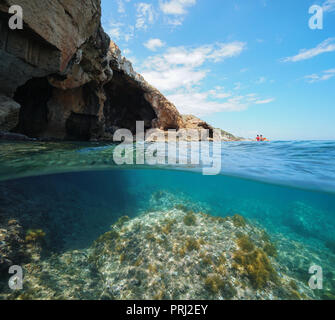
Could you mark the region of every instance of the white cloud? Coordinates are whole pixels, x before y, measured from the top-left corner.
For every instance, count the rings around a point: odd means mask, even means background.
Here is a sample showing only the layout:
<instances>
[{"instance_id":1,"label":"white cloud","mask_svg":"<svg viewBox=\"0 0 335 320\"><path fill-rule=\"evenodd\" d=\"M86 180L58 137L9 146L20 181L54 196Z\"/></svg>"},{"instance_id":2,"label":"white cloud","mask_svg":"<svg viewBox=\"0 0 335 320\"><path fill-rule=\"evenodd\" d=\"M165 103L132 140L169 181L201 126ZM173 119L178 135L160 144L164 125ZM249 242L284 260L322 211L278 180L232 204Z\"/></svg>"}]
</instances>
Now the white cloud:
<instances>
[{"instance_id":1,"label":"white cloud","mask_svg":"<svg viewBox=\"0 0 335 320\"><path fill-rule=\"evenodd\" d=\"M167 24L171 25L172 27L176 27L182 25L183 19L184 18L180 18L180 17L178 18L170 18L166 19Z\"/></svg>"},{"instance_id":2,"label":"white cloud","mask_svg":"<svg viewBox=\"0 0 335 320\"><path fill-rule=\"evenodd\" d=\"M175 47L167 48L163 54L156 55L148 58L142 66L142 74L146 80L154 86L166 93L169 100L174 103L181 113L191 113L198 116L224 111L241 111L256 103L263 104L273 101L273 99L262 100L255 94L250 94L245 96L228 91L221 86L216 86L211 90L203 91L198 88L200 84L210 71L204 64L210 62L217 63L226 59L234 57L240 54L247 46L241 42L233 42L231 43L219 43L192 48L180 47ZM235 83L235 89L241 89L241 83Z\"/></svg>"},{"instance_id":3,"label":"white cloud","mask_svg":"<svg viewBox=\"0 0 335 320\"><path fill-rule=\"evenodd\" d=\"M128 32L127 30L124 34L124 39L127 43L128 42L134 37L134 27L130 25L128 27Z\"/></svg>"},{"instance_id":4,"label":"white cloud","mask_svg":"<svg viewBox=\"0 0 335 320\"><path fill-rule=\"evenodd\" d=\"M211 100L211 92L198 92L194 90L190 90L169 95L167 97L170 101L176 105L179 111L183 114L193 114L197 116L202 116L218 112L227 111L241 111L246 109L249 106L243 102L243 97L234 97L227 100L219 102L220 101Z\"/></svg>"},{"instance_id":5,"label":"white cloud","mask_svg":"<svg viewBox=\"0 0 335 320\"><path fill-rule=\"evenodd\" d=\"M115 39L113 40L119 40L121 36L121 33L119 28L115 27L116 28L111 28L108 32L109 36L113 39L111 40Z\"/></svg>"},{"instance_id":6,"label":"white cloud","mask_svg":"<svg viewBox=\"0 0 335 320\"><path fill-rule=\"evenodd\" d=\"M117 10L118 13L121 14L125 14L126 12L126 4L124 3L128 3L132 0L116 0Z\"/></svg>"},{"instance_id":7,"label":"white cloud","mask_svg":"<svg viewBox=\"0 0 335 320\"><path fill-rule=\"evenodd\" d=\"M318 44L315 48L309 49L304 49L300 50L299 54L295 55L296 56L288 57L281 60L284 62L295 62L310 59L323 53L335 51L335 41L334 43L335 38L329 38Z\"/></svg>"},{"instance_id":8,"label":"white cloud","mask_svg":"<svg viewBox=\"0 0 335 320\"><path fill-rule=\"evenodd\" d=\"M312 83L329 80L335 76L335 68L333 69L331 69L323 71L321 74L313 74L305 76L304 79L306 79L307 82Z\"/></svg>"},{"instance_id":9,"label":"white cloud","mask_svg":"<svg viewBox=\"0 0 335 320\"><path fill-rule=\"evenodd\" d=\"M118 12L119 13L125 13L125 6L123 0L117 0Z\"/></svg>"},{"instance_id":10,"label":"white cloud","mask_svg":"<svg viewBox=\"0 0 335 320\"><path fill-rule=\"evenodd\" d=\"M186 8L192 6L196 4L196 0L171 0L167 1L161 1L160 4L160 8L164 14L173 15L185 15L187 12Z\"/></svg>"},{"instance_id":11,"label":"white cloud","mask_svg":"<svg viewBox=\"0 0 335 320\"><path fill-rule=\"evenodd\" d=\"M184 87L189 87L197 84L206 77L208 70L199 68L207 61L216 63L223 60L240 54L245 47L245 45L241 42L239 46L233 43L233 45L227 44L206 45L194 48L178 47L172 47L167 49L163 54L150 57L146 60L143 66L142 74L147 81L161 90L168 91ZM227 51L222 49L227 47Z\"/></svg>"},{"instance_id":12,"label":"white cloud","mask_svg":"<svg viewBox=\"0 0 335 320\"><path fill-rule=\"evenodd\" d=\"M136 28L138 29L142 29L146 30L148 26L148 24L153 24L155 15L154 10L152 4L146 3L141 2L136 5L137 15L136 24Z\"/></svg>"},{"instance_id":13,"label":"white cloud","mask_svg":"<svg viewBox=\"0 0 335 320\"><path fill-rule=\"evenodd\" d=\"M188 90L181 90L176 93L167 96L168 99L177 106L178 110L183 114L193 114L197 116L202 116L220 112L235 111L233 112L241 111L245 110L253 104L266 104L275 100L271 99L252 101L249 100L249 95L244 96L240 95L238 96L233 96L229 93L222 93L222 97L219 101L213 99L213 90L205 92L198 91L194 89ZM221 95L217 93L216 96ZM256 100L256 94L255 97Z\"/></svg>"},{"instance_id":14,"label":"white cloud","mask_svg":"<svg viewBox=\"0 0 335 320\"><path fill-rule=\"evenodd\" d=\"M113 11L117 14L113 20L117 19L119 26L111 26L111 24L105 28L112 38L118 41L123 40L128 41L133 38L135 34L135 30L140 31L145 31L159 19L160 23L164 23L174 27L181 25L187 12L188 8L196 4L196 0L159 0L157 5L153 0L152 3L149 1L144 0L137 2L130 0L115 0L115 7ZM132 1L135 11L131 10L128 5ZM129 18L135 20L129 25ZM126 31L132 27L132 32Z\"/></svg>"},{"instance_id":15,"label":"white cloud","mask_svg":"<svg viewBox=\"0 0 335 320\"><path fill-rule=\"evenodd\" d=\"M113 40L120 40L122 32L121 31L121 27L124 25L121 23L116 23L110 22L110 27L107 32L112 39Z\"/></svg>"},{"instance_id":16,"label":"white cloud","mask_svg":"<svg viewBox=\"0 0 335 320\"><path fill-rule=\"evenodd\" d=\"M161 12L167 17L164 19L166 23L174 27L178 26L182 24L185 16L186 16L188 8L196 4L196 0L160 0L160 6Z\"/></svg>"},{"instance_id":17,"label":"white cloud","mask_svg":"<svg viewBox=\"0 0 335 320\"><path fill-rule=\"evenodd\" d=\"M206 77L207 71L197 71L190 68L184 67L176 67L170 69L163 72L157 71L149 71L142 73L143 77L151 84L161 90L166 91L170 91L182 87L189 87L198 83Z\"/></svg>"},{"instance_id":18,"label":"white cloud","mask_svg":"<svg viewBox=\"0 0 335 320\"><path fill-rule=\"evenodd\" d=\"M107 30L107 32L113 41L118 41L122 40L127 42L133 38L134 36L134 27L130 25L125 25L124 23L111 21Z\"/></svg>"},{"instance_id":19,"label":"white cloud","mask_svg":"<svg viewBox=\"0 0 335 320\"><path fill-rule=\"evenodd\" d=\"M207 46L202 46L204 47L200 47L193 49L187 49L184 47L177 47L169 48L166 53L162 57L165 63L169 65L182 65L190 67L196 67L200 66L205 62L208 57L208 55L211 51L211 48Z\"/></svg>"},{"instance_id":20,"label":"white cloud","mask_svg":"<svg viewBox=\"0 0 335 320\"><path fill-rule=\"evenodd\" d=\"M191 67L197 67L203 65L205 61L211 61L216 63L224 60L227 58L231 58L240 54L246 47L245 43L241 42L234 42L225 44L223 43L219 43L212 45L206 45L194 48L178 47L172 47L168 48L164 54L152 57L148 59L145 65L148 68L153 68L161 70L168 69L173 66L181 65Z\"/></svg>"},{"instance_id":21,"label":"white cloud","mask_svg":"<svg viewBox=\"0 0 335 320\"><path fill-rule=\"evenodd\" d=\"M257 101L257 94L253 93L249 93L251 94L247 94L246 97L246 98L248 102L253 102Z\"/></svg>"},{"instance_id":22,"label":"white cloud","mask_svg":"<svg viewBox=\"0 0 335 320\"><path fill-rule=\"evenodd\" d=\"M242 51L246 48L246 43L242 42L234 41L236 42L226 43L219 43L218 46L219 48L213 51L213 53L208 57L216 62L220 61L226 58L229 58L240 55Z\"/></svg>"},{"instance_id":23,"label":"white cloud","mask_svg":"<svg viewBox=\"0 0 335 320\"><path fill-rule=\"evenodd\" d=\"M276 99L272 98L268 98L270 99L258 100L257 100L253 103L258 104L267 104L272 102Z\"/></svg>"},{"instance_id":24,"label":"white cloud","mask_svg":"<svg viewBox=\"0 0 335 320\"><path fill-rule=\"evenodd\" d=\"M209 91L210 96L214 98L221 99L225 99L232 96L232 94L227 92L223 92L221 91L225 89L224 88L218 87L216 87L216 88Z\"/></svg>"},{"instance_id":25,"label":"white cloud","mask_svg":"<svg viewBox=\"0 0 335 320\"><path fill-rule=\"evenodd\" d=\"M151 39L149 40L145 43L144 44L145 47L152 51L156 51L157 49L162 47L166 45L165 44L162 40L155 38L156 39Z\"/></svg>"},{"instance_id":26,"label":"white cloud","mask_svg":"<svg viewBox=\"0 0 335 320\"><path fill-rule=\"evenodd\" d=\"M324 2L322 6L324 11L329 12L335 11L335 0L328 0Z\"/></svg>"}]
</instances>

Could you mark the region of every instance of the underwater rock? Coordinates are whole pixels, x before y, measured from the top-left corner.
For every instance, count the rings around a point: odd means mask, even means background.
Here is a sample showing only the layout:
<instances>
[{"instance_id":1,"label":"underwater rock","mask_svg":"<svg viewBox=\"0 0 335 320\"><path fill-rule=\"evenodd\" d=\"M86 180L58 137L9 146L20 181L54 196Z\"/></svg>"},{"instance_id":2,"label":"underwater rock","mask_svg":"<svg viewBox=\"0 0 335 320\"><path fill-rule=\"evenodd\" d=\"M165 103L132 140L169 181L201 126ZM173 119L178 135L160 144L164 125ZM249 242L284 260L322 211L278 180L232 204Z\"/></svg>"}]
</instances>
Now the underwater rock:
<instances>
[{"instance_id":1,"label":"underwater rock","mask_svg":"<svg viewBox=\"0 0 335 320\"><path fill-rule=\"evenodd\" d=\"M8 272L8 267L14 264L20 264L26 259L27 255L22 227L20 225L17 220L11 219L4 224L2 223L0 226L0 273Z\"/></svg>"},{"instance_id":2,"label":"underwater rock","mask_svg":"<svg viewBox=\"0 0 335 320\"><path fill-rule=\"evenodd\" d=\"M149 200L149 205L150 211L166 211L170 210L174 208L187 213L196 211L209 212L211 209L208 203L196 201L188 195L182 192L174 193L164 190L159 190L153 192ZM147 203L144 204L147 205Z\"/></svg>"},{"instance_id":3,"label":"underwater rock","mask_svg":"<svg viewBox=\"0 0 335 320\"><path fill-rule=\"evenodd\" d=\"M305 240L302 242L293 240L287 237L287 235L277 233L273 237L277 245L277 259L281 266L283 271L294 279L297 279L304 283L308 282L310 278L309 270L312 265L322 266L324 279L323 284L323 290L314 290L315 298L317 299L330 300L335 300L335 296L331 293L335 292L335 275L334 271L335 258L335 254L323 246L321 241L310 238L308 242Z\"/></svg>"},{"instance_id":4,"label":"underwater rock","mask_svg":"<svg viewBox=\"0 0 335 320\"><path fill-rule=\"evenodd\" d=\"M113 226L112 230L96 240L91 249L89 260L92 265L102 277L104 296L113 299L302 299L314 296L310 289L303 283L288 276L281 271L281 267L275 258L265 252L269 240L264 237L264 232L248 223L242 224L234 224L234 218L225 218L215 217L202 213L191 213L195 217L190 220L190 213L176 209L166 211L160 211L147 213L131 220L125 221L121 227ZM293 279L297 283L296 294L289 285Z\"/></svg>"},{"instance_id":5,"label":"underwater rock","mask_svg":"<svg viewBox=\"0 0 335 320\"><path fill-rule=\"evenodd\" d=\"M327 287L321 296L315 294L307 287L306 270L302 270L300 275L294 271L295 260L291 269L287 264L295 256L290 253L298 249L294 243L280 236L283 244L278 248L278 257L267 247L275 247L266 233L239 215L231 217L217 217L201 212L195 212L180 205L173 209L148 212L132 219L127 216L120 217L111 227L110 231L103 234L89 247L77 250L63 250L42 256L41 249L45 238L49 238L49 232L37 229L23 230L15 220L2 221L0 229L0 243L5 245L0 245L0 255L8 259L1 262L4 271L12 263L18 260L24 271L24 289L19 291L8 290L7 279L0 281L0 299L141 299L225 299L245 299L250 300L261 299L306 299L331 298L332 287ZM301 258L311 253L299 247L302 253ZM156 198L164 198L164 194L154 196ZM19 257L24 250L27 256ZM314 261L311 257L307 257L308 262Z\"/></svg>"},{"instance_id":6,"label":"underwater rock","mask_svg":"<svg viewBox=\"0 0 335 320\"><path fill-rule=\"evenodd\" d=\"M73 250L60 254L53 254L44 259L39 259L23 265L24 279L23 286L23 290L9 291L0 291L0 299L23 300L80 300L78 299L89 300L104 299L101 292L101 286L99 278L92 271L87 263L87 253L83 250Z\"/></svg>"}]
</instances>

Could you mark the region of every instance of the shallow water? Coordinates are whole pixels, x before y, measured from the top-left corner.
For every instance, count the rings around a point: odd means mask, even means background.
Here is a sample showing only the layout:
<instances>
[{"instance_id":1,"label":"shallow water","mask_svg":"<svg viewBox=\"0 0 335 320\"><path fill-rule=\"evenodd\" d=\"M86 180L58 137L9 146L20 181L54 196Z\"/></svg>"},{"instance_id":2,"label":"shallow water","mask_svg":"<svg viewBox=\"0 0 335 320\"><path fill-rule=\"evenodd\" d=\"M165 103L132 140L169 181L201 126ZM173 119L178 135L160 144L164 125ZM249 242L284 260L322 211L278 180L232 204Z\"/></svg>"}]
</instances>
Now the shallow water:
<instances>
[{"instance_id":1,"label":"shallow water","mask_svg":"<svg viewBox=\"0 0 335 320\"><path fill-rule=\"evenodd\" d=\"M194 212L203 212L220 218L240 214L253 225L266 230L278 251L277 261L282 271L306 285L310 277L308 270L311 265L320 265L324 272L324 287L311 298L327 298L335 295L335 164L335 142L302 141L298 142L278 142L263 144L244 142L223 144L221 175L207 176L200 174L201 166L172 168L160 168L148 166L137 166L117 167L112 160L113 145L73 143L0 143L0 200L1 224L7 219L17 219L25 230L43 229L46 234L43 254L40 259L49 259L49 255L61 256L72 250L85 250L114 223L122 216L138 217L147 212L168 212L181 205ZM74 298L87 298L84 294ZM61 281L62 275L53 282ZM272 298L270 294L263 298ZM263 289L264 296L268 289ZM114 269L114 273L122 272Z\"/></svg>"},{"instance_id":2,"label":"shallow water","mask_svg":"<svg viewBox=\"0 0 335 320\"><path fill-rule=\"evenodd\" d=\"M335 141L278 141L269 143L239 142L223 142L220 149L212 151L211 157L221 157L221 174L268 182L274 184L280 184L335 193ZM40 142L0 142L0 180L11 179L27 176L56 173L110 169L116 167L113 156L116 144L73 142L62 143ZM201 171L203 165L201 156L200 165L184 166L177 166L185 170ZM190 152L180 152L180 158L190 158ZM161 144L160 148L164 149L167 157L168 144ZM150 169L154 169L154 166L146 166ZM139 164L135 168L140 168Z\"/></svg>"}]
</instances>

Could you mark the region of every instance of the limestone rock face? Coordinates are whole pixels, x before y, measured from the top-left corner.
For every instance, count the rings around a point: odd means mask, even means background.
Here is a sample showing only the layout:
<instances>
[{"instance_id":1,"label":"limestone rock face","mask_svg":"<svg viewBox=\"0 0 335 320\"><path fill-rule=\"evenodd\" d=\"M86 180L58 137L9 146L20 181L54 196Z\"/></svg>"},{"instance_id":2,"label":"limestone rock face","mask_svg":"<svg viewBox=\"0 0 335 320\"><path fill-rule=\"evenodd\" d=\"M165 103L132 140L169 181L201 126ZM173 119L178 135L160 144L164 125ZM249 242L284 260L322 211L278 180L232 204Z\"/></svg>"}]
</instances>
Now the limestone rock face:
<instances>
[{"instance_id":1,"label":"limestone rock face","mask_svg":"<svg viewBox=\"0 0 335 320\"><path fill-rule=\"evenodd\" d=\"M140 102L136 106L136 101L132 101L127 104L125 100L129 99L124 95L123 108L125 108L131 113L135 115L138 114L137 119L140 120L144 120L146 129L151 128L155 128L163 130L172 129L178 129L183 126L183 121L181 116L175 106L170 102L155 88L148 83L141 75L134 71L131 62L122 56L119 47L113 42L111 42L108 54L109 63L114 72L114 77L110 84L106 86L107 97L107 105L112 104L115 96L113 98L113 92L121 84L126 87L130 88L134 91L137 91L137 97ZM118 127L118 121L115 121L114 125Z\"/></svg>"},{"instance_id":2,"label":"limestone rock face","mask_svg":"<svg viewBox=\"0 0 335 320\"><path fill-rule=\"evenodd\" d=\"M204 130L209 130L209 137L213 139L213 132L215 128L206 122L200 119L193 115L184 115L182 116L184 123L184 128L189 129L194 129L201 130L206 129ZM239 141L244 139L237 137L221 129L217 129L221 131L221 140L224 141Z\"/></svg>"},{"instance_id":3,"label":"limestone rock face","mask_svg":"<svg viewBox=\"0 0 335 320\"><path fill-rule=\"evenodd\" d=\"M18 123L19 117L20 105L10 98L6 97L7 96L0 95L0 130L9 131L16 127Z\"/></svg>"},{"instance_id":4,"label":"limestone rock face","mask_svg":"<svg viewBox=\"0 0 335 320\"><path fill-rule=\"evenodd\" d=\"M6 16L1 21L0 33L2 42L0 46L2 58L1 60L8 63L1 63L1 79L4 75L11 76L11 86L6 88L7 93L11 93L18 86L23 84L32 77L41 77L53 73L66 73L66 70L74 59L79 48L98 30L100 23L100 0L76 0L72 1L64 0L44 0L42 5L41 1L23 0L5 0L0 2L0 11ZM8 28L8 8L13 5L19 5L23 8L24 26L23 30L17 30L13 31ZM19 72L10 72L10 68L14 66ZM1 81L1 89L5 89L4 88ZM8 58L12 62L9 65Z\"/></svg>"},{"instance_id":5,"label":"limestone rock face","mask_svg":"<svg viewBox=\"0 0 335 320\"><path fill-rule=\"evenodd\" d=\"M102 136L104 128L103 110L105 97L103 85L112 78L112 72L106 60L110 39L103 31L100 20L101 16L100 0L76 0L72 1L64 0L47 0L42 2L33 0L6 0L0 2L0 92L20 103L22 107L19 122L16 131L32 137L71 139L85 140ZM19 5L23 8L24 30L11 30L8 26L8 10L11 5ZM6 126L0 129L7 130Z\"/></svg>"},{"instance_id":6,"label":"limestone rock face","mask_svg":"<svg viewBox=\"0 0 335 320\"><path fill-rule=\"evenodd\" d=\"M166 130L193 127L212 128L204 122L188 118L185 122L174 105L170 102L155 88L148 84L142 76L133 70L132 63L122 56L119 48L104 32L101 25L101 7L100 0L46 0L42 2L38 0L1 0L0 5L0 94L6 96L14 107L8 108L8 103L0 105L1 118L0 131L11 131L33 138L79 140L104 140L111 139L116 129L123 128L136 132L136 121L144 121L145 130L152 129ZM11 5L20 5L23 10L24 30L11 30L8 25L9 17L8 10ZM19 108L19 120L16 120Z\"/></svg>"},{"instance_id":7,"label":"limestone rock face","mask_svg":"<svg viewBox=\"0 0 335 320\"><path fill-rule=\"evenodd\" d=\"M214 129L214 127L213 127L204 121L200 119L193 115L183 115L184 125L185 128L190 129L207 129L213 131Z\"/></svg>"}]
</instances>

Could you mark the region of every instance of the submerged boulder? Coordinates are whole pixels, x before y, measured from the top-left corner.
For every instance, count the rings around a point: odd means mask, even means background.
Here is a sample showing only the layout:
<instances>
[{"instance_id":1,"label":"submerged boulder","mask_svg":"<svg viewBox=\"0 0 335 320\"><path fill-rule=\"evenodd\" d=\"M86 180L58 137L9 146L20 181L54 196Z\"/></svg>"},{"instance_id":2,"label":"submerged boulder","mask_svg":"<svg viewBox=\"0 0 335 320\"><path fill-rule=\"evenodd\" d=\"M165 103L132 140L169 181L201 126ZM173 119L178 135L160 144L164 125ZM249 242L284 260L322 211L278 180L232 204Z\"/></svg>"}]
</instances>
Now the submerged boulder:
<instances>
[{"instance_id":1,"label":"submerged boulder","mask_svg":"<svg viewBox=\"0 0 335 320\"><path fill-rule=\"evenodd\" d=\"M11 219L5 223L1 223L0 228L0 271L1 277L4 273L8 273L8 269L11 265L15 265L23 263L27 259L28 253L25 244L22 227L20 225L17 220ZM2 283L0 281L0 288Z\"/></svg>"},{"instance_id":2,"label":"submerged boulder","mask_svg":"<svg viewBox=\"0 0 335 320\"><path fill-rule=\"evenodd\" d=\"M199 212L185 211L180 208L170 210L146 213L138 217L113 226L112 230L103 235L95 241L90 251L89 261L101 276L103 288L103 297L111 299L175 299L179 300L206 299L224 300L235 299L306 299L314 296L312 292L303 282L297 281L283 273L283 269L276 259L277 251L264 231L254 226L238 215L225 218L212 216Z\"/></svg>"}]
</instances>

